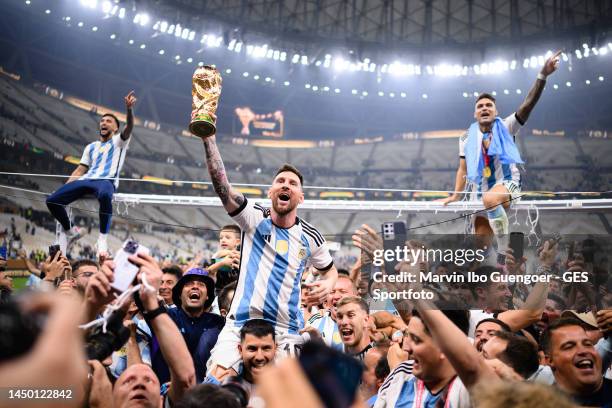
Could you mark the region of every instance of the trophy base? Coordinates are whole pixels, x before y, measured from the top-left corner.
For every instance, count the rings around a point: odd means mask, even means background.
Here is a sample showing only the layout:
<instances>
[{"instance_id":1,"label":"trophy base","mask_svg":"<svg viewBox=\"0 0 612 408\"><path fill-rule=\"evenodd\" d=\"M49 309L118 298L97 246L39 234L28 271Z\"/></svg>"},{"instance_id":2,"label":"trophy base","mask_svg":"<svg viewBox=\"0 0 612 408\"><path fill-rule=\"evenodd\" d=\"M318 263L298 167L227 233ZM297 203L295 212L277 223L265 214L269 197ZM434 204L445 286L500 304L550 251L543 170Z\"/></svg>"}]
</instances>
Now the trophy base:
<instances>
[{"instance_id":1,"label":"trophy base","mask_svg":"<svg viewBox=\"0 0 612 408\"><path fill-rule=\"evenodd\" d=\"M192 134L201 138L205 138L214 135L216 131L216 126L209 121L205 120L194 120L189 124L189 129Z\"/></svg>"}]
</instances>

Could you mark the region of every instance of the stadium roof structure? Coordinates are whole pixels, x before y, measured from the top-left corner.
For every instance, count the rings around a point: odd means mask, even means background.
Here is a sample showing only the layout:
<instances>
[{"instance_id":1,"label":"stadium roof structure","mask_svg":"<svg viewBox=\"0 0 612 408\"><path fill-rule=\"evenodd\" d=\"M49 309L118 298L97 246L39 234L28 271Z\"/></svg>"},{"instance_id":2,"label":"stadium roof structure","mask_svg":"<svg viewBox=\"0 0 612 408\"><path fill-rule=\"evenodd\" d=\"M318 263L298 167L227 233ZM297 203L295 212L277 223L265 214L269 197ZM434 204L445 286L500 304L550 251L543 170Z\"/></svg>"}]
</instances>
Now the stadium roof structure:
<instances>
[{"instance_id":1,"label":"stadium roof structure","mask_svg":"<svg viewBox=\"0 0 612 408\"><path fill-rule=\"evenodd\" d=\"M181 19L190 19L193 26L199 20L212 20L225 23L243 34L261 33L279 40L354 47L357 52L369 48L428 50L433 47L454 48L523 43L563 37L574 38L578 35L595 36L612 25L612 2L595 0L206 0L155 0L150 6L167 15L172 15Z\"/></svg>"}]
</instances>

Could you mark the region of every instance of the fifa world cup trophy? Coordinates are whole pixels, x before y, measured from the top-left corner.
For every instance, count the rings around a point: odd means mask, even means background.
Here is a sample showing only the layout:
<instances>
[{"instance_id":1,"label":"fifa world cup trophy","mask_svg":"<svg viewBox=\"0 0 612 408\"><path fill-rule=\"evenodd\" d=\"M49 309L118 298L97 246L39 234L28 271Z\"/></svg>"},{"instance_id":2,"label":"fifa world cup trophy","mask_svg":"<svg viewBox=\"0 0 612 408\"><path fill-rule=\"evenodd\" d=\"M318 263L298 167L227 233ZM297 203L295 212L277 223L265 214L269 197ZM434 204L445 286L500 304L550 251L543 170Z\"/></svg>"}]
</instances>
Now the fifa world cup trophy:
<instances>
[{"instance_id":1,"label":"fifa world cup trophy","mask_svg":"<svg viewBox=\"0 0 612 408\"><path fill-rule=\"evenodd\" d=\"M222 86L222 79L218 71L214 68L210 66L203 66L196 69L192 78L192 108L191 121L189 127L191 133L202 138L206 138L216 133L216 113Z\"/></svg>"}]
</instances>

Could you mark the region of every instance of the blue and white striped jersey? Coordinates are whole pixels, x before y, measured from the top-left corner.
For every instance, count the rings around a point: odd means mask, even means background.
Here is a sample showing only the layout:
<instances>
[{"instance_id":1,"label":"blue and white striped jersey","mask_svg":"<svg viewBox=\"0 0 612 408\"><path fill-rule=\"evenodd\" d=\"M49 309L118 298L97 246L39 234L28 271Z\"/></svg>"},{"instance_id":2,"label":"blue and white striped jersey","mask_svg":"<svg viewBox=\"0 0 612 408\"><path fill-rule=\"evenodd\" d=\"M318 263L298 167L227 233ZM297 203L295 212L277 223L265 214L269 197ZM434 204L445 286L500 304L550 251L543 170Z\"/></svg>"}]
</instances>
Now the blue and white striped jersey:
<instances>
[{"instance_id":1,"label":"blue and white striped jersey","mask_svg":"<svg viewBox=\"0 0 612 408\"><path fill-rule=\"evenodd\" d=\"M329 311L325 311L323 314L317 313L310 318L307 325L316 328L322 336L324 343L328 346L339 351L344 351L344 347L337 323L333 320Z\"/></svg>"},{"instance_id":2,"label":"blue and white striped jersey","mask_svg":"<svg viewBox=\"0 0 612 408\"><path fill-rule=\"evenodd\" d=\"M272 222L269 209L245 199L243 205L233 213L229 214L242 229L241 256L240 272L237 286L228 315L228 323L240 328L248 319L261 318L273 324L277 330L286 331L290 334L296 334L304 325L304 319L301 311L300 292L301 277L307 266L311 265L320 270L327 270L334 264L324 238L314 227L300 218L296 218L296 223L290 228L277 227Z\"/></svg>"},{"instance_id":3,"label":"blue and white striped jersey","mask_svg":"<svg viewBox=\"0 0 612 408\"><path fill-rule=\"evenodd\" d=\"M123 140L120 133L116 133L110 139L105 142L98 141L88 144L83 153L80 164L87 166L88 170L86 174L80 177L80 179L108 179L112 181L117 189L119 175L124 162L130 139Z\"/></svg>"},{"instance_id":4,"label":"blue and white striped jersey","mask_svg":"<svg viewBox=\"0 0 612 408\"><path fill-rule=\"evenodd\" d=\"M474 186L474 192L482 193L487 191L496 185L506 181L514 181L519 187L521 178L520 172L516 164L502 164L498 156L492 157L489 164L491 175L487 178L483 176L481 186ZM515 136L520 132L521 125L517 118L515 113L514 113L503 119L504 124L510 133ZM459 145L461 158L465 158L465 150L467 145L468 131L460 138ZM483 134L479 129L478 134L478 146L482 146Z\"/></svg>"}]
</instances>

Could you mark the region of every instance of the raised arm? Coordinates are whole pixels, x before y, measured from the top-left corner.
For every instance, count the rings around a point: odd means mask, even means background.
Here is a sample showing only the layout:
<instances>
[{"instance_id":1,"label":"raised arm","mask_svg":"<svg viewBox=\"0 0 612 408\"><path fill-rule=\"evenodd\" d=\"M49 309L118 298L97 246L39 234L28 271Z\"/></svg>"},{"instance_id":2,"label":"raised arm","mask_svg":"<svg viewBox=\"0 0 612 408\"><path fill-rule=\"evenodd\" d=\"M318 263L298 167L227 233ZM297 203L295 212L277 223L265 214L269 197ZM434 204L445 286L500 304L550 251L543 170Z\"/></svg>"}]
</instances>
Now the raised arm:
<instances>
[{"instance_id":1,"label":"raised arm","mask_svg":"<svg viewBox=\"0 0 612 408\"><path fill-rule=\"evenodd\" d=\"M560 56L562 51L559 50L545 62L534 84L527 95L525 99L516 112L517 118L524 125L528 119L531 112L538 101L546 84L546 78L556 70L558 66Z\"/></svg>"},{"instance_id":2,"label":"raised arm","mask_svg":"<svg viewBox=\"0 0 612 408\"><path fill-rule=\"evenodd\" d=\"M161 313L146 321L157 338L161 352L169 368L171 385L169 391L170 401L178 401L187 390L195 385L195 370L191 356L184 339L177 326L167 313ZM143 254L130 257L130 261L140 267L139 276L146 275L147 281L156 290L151 292L141 290L140 294L145 312L149 313L158 309L159 305L156 295L161 281L162 272L154 258Z\"/></svg>"},{"instance_id":3,"label":"raised arm","mask_svg":"<svg viewBox=\"0 0 612 408\"><path fill-rule=\"evenodd\" d=\"M126 106L126 125L124 129L121 134L122 141L128 140L131 135L133 128L134 120L133 111L133 107L138 99L134 96L134 91L130 91L130 93L124 98Z\"/></svg>"},{"instance_id":4,"label":"raised arm","mask_svg":"<svg viewBox=\"0 0 612 408\"><path fill-rule=\"evenodd\" d=\"M222 159L216 143L216 138L214 135L203 139L208 170L213 184L214 189L221 201L226 211L230 214L238 210L245 200L244 196L239 192L233 189L228 180Z\"/></svg>"}]
</instances>

